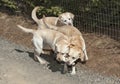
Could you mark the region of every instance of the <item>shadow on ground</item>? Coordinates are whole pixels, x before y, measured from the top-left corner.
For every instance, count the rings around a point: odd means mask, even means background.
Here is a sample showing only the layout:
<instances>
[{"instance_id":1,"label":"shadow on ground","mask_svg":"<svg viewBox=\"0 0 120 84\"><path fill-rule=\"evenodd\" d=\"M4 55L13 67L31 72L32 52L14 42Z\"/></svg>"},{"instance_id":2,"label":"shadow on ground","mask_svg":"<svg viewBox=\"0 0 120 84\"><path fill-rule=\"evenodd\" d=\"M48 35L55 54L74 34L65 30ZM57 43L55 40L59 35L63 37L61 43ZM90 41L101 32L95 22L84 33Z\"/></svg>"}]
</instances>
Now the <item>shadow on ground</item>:
<instances>
[{"instance_id":1,"label":"shadow on ground","mask_svg":"<svg viewBox=\"0 0 120 84\"><path fill-rule=\"evenodd\" d=\"M49 55L45 54L41 54L41 57L47 61L49 63L47 65L48 69L49 69L53 72L57 72L57 71L61 72L62 75L63 73L63 64L61 64L55 60L54 54L52 53ZM28 53L29 57L32 58L35 62L39 62L35 60L34 59L34 53L33 52L25 51L17 49L14 50L20 53Z\"/></svg>"}]
</instances>

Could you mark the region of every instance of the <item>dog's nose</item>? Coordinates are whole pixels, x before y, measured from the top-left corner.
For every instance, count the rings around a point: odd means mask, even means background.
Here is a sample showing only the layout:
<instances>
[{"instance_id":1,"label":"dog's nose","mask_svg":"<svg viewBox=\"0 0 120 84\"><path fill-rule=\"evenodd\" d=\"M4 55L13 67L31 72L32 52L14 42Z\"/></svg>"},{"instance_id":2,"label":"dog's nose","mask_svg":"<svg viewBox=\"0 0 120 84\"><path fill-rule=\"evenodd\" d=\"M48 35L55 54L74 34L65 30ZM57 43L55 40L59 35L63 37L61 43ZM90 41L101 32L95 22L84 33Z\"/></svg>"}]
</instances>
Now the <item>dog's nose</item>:
<instances>
[{"instance_id":1,"label":"dog's nose","mask_svg":"<svg viewBox=\"0 0 120 84\"><path fill-rule=\"evenodd\" d=\"M67 65L70 65L70 62L68 60Z\"/></svg>"},{"instance_id":2,"label":"dog's nose","mask_svg":"<svg viewBox=\"0 0 120 84\"><path fill-rule=\"evenodd\" d=\"M69 23L67 24L71 26L73 24Z\"/></svg>"},{"instance_id":3,"label":"dog's nose","mask_svg":"<svg viewBox=\"0 0 120 84\"><path fill-rule=\"evenodd\" d=\"M60 62L61 64L65 64L65 62L63 61Z\"/></svg>"},{"instance_id":4,"label":"dog's nose","mask_svg":"<svg viewBox=\"0 0 120 84\"><path fill-rule=\"evenodd\" d=\"M62 60L60 58L56 58L56 60L60 62Z\"/></svg>"}]
</instances>

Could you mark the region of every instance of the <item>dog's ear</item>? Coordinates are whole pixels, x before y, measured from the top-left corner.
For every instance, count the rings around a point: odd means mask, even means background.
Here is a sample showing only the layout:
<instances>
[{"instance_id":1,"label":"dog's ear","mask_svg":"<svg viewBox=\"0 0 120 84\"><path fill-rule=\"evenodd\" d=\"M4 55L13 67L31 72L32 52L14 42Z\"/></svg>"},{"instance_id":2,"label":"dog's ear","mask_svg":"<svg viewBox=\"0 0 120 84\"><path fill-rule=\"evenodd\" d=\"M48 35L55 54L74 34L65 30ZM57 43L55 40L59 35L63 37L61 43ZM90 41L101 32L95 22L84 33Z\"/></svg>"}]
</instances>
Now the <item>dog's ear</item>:
<instances>
[{"instance_id":1,"label":"dog's ear","mask_svg":"<svg viewBox=\"0 0 120 84\"><path fill-rule=\"evenodd\" d=\"M74 44L70 44L69 46L70 48L76 46Z\"/></svg>"},{"instance_id":2,"label":"dog's ear","mask_svg":"<svg viewBox=\"0 0 120 84\"><path fill-rule=\"evenodd\" d=\"M58 42L56 45L55 43L55 51L58 52L60 51L59 47L60 49L60 46Z\"/></svg>"},{"instance_id":3,"label":"dog's ear","mask_svg":"<svg viewBox=\"0 0 120 84\"><path fill-rule=\"evenodd\" d=\"M55 45L55 50L56 48L57 52L61 52L63 53L66 52L64 53L68 52L70 47L69 48L69 44L64 41L59 41L61 42L57 42Z\"/></svg>"},{"instance_id":4,"label":"dog's ear","mask_svg":"<svg viewBox=\"0 0 120 84\"><path fill-rule=\"evenodd\" d=\"M74 14L73 13L69 13L72 19L74 19Z\"/></svg>"},{"instance_id":5,"label":"dog's ear","mask_svg":"<svg viewBox=\"0 0 120 84\"><path fill-rule=\"evenodd\" d=\"M62 18L62 14L60 14L58 18L61 19Z\"/></svg>"}]
</instances>

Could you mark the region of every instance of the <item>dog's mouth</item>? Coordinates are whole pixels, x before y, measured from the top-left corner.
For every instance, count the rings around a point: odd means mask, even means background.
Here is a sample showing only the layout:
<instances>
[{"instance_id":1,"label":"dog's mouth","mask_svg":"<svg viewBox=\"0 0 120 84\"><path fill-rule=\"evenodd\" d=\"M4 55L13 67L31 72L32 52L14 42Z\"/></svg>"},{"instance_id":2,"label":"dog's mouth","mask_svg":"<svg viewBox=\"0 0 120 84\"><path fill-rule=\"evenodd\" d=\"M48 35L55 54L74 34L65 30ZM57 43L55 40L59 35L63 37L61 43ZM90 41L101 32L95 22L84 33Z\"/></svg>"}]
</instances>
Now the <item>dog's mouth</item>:
<instances>
[{"instance_id":1,"label":"dog's mouth","mask_svg":"<svg viewBox=\"0 0 120 84\"><path fill-rule=\"evenodd\" d=\"M86 64L86 61L82 61L79 59L77 59L74 63L70 64L67 65L70 66L75 66L78 62L84 64Z\"/></svg>"},{"instance_id":2,"label":"dog's mouth","mask_svg":"<svg viewBox=\"0 0 120 84\"><path fill-rule=\"evenodd\" d=\"M71 64L69 62L59 61L55 60L57 61L57 63L61 64L65 64L66 62L67 66L75 66L78 62L84 64L86 64L86 61L82 61L79 59L76 60L76 61Z\"/></svg>"},{"instance_id":3,"label":"dog's mouth","mask_svg":"<svg viewBox=\"0 0 120 84\"><path fill-rule=\"evenodd\" d=\"M65 62L64 61L60 61L56 60L57 63L60 64L65 64Z\"/></svg>"},{"instance_id":4,"label":"dog's mouth","mask_svg":"<svg viewBox=\"0 0 120 84\"><path fill-rule=\"evenodd\" d=\"M66 62L67 65L70 66L74 66L75 64L75 62L71 63L70 62Z\"/></svg>"}]
</instances>

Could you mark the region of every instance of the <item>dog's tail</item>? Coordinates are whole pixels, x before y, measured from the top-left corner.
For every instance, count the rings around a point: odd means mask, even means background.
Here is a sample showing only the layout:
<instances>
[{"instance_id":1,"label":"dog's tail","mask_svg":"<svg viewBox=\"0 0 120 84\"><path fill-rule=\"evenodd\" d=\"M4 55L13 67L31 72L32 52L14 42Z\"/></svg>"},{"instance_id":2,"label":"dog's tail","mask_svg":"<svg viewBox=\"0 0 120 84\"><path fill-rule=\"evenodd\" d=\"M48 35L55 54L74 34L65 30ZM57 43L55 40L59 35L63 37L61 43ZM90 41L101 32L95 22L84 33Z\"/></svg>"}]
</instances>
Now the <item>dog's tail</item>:
<instances>
[{"instance_id":1,"label":"dog's tail","mask_svg":"<svg viewBox=\"0 0 120 84\"><path fill-rule=\"evenodd\" d=\"M43 22L47 28L57 30L58 28L58 27L50 24L45 21L45 15L43 15L43 19L42 17Z\"/></svg>"},{"instance_id":2,"label":"dog's tail","mask_svg":"<svg viewBox=\"0 0 120 84\"><path fill-rule=\"evenodd\" d=\"M21 29L23 31L27 33L29 33L34 34L35 30L26 28L21 26L22 25L17 25L17 27Z\"/></svg>"},{"instance_id":3,"label":"dog's tail","mask_svg":"<svg viewBox=\"0 0 120 84\"><path fill-rule=\"evenodd\" d=\"M32 12L31 16L34 21L38 24L39 24L39 20L36 15L36 13L39 8L38 6L36 7L32 10Z\"/></svg>"}]
</instances>

